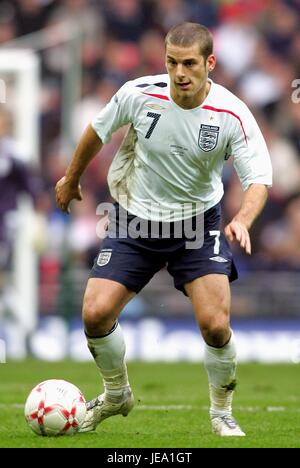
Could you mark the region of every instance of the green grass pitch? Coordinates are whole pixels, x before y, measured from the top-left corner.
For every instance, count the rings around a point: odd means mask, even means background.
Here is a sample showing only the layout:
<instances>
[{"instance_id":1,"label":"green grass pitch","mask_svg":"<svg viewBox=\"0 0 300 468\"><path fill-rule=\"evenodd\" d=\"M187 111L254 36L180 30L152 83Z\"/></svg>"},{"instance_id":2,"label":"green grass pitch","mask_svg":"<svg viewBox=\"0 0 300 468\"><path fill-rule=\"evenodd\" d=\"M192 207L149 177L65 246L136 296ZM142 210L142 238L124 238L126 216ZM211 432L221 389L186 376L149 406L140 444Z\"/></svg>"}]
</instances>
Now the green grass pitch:
<instances>
[{"instance_id":1,"label":"green grass pitch","mask_svg":"<svg viewBox=\"0 0 300 468\"><path fill-rule=\"evenodd\" d=\"M128 363L131 384L135 394L136 406L128 417L117 416L106 420L98 427L96 432L53 438L45 438L37 436L27 427L23 413L23 406L29 392L38 382L51 378L60 378L71 381L83 391L88 400L100 392L101 387L97 371L93 363L76 363L72 362L48 363L29 360L19 363L0 364L0 447L63 447L154 448L230 447L300 447L300 374L298 365L272 365L248 364L238 365L238 385L234 400L234 414L243 429L248 435L244 438L221 438L211 434L208 413L208 396L207 379L203 364L179 363Z\"/></svg>"}]
</instances>

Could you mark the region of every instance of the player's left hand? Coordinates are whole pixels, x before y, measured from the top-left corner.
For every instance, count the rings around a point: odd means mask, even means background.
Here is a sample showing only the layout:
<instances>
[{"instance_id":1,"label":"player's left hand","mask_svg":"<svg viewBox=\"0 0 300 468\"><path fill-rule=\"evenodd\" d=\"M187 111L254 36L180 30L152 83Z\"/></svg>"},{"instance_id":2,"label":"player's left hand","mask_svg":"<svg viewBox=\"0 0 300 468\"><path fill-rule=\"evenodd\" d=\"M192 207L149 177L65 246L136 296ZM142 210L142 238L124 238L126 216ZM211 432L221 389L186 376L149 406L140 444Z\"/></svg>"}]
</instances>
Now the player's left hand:
<instances>
[{"instance_id":1,"label":"player's left hand","mask_svg":"<svg viewBox=\"0 0 300 468\"><path fill-rule=\"evenodd\" d=\"M234 241L235 239L239 242L240 246L244 249L248 255L251 255L251 245L250 236L247 227L241 222L237 220L233 219L225 228L225 234L229 241Z\"/></svg>"},{"instance_id":2,"label":"player's left hand","mask_svg":"<svg viewBox=\"0 0 300 468\"><path fill-rule=\"evenodd\" d=\"M55 187L56 199L57 206L65 213L70 214L70 210L69 206L70 202L74 199L81 201L82 199L81 185L76 181L75 184L72 180L68 180L66 176L63 176L57 183Z\"/></svg>"}]
</instances>

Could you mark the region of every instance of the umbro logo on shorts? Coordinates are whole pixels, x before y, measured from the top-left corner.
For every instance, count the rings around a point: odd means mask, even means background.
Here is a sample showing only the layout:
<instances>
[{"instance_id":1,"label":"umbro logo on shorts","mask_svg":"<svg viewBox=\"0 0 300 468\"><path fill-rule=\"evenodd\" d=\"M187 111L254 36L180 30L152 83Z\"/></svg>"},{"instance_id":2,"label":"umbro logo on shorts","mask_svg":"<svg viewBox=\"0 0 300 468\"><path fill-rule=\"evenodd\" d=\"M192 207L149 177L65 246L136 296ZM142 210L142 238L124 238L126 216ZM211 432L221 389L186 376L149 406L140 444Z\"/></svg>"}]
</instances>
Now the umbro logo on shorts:
<instances>
[{"instance_id":1,"label":"umbro logo on shorts","mask_svg":"<svg viewBox=\"0 0 300 468\"><path fill-rule=\"evenodd\" d=\"M98 266L104 266L108 264L111 258L112 253L112 249L105 249L101 250L98 256L97 263Z\"/></svg>"},{"instance_id":2,"label":"umbro logo on shorts","mask_svg":"<svg viewBox=\"0 0 300 468\"><path fill-rule=\"evenodd\" d=\"M216 256L214 257L210 257L209 260L215 261L221 263L229 262L228 261L228 260L220 256Z\"/></svg>"}]
</instances>

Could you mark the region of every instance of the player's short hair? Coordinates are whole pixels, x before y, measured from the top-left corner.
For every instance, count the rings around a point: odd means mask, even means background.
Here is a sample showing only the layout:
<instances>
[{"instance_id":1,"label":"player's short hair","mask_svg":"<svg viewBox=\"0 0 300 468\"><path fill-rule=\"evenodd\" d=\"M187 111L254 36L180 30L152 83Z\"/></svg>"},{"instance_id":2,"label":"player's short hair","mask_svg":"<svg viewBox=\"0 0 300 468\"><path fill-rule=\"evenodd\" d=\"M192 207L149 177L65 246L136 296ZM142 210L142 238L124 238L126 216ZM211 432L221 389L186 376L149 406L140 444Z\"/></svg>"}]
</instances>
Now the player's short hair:
<instances>
[{"instance_id":1,"label":"player's short hair","mask_svg":"<svg viewBox=\"0 0 300 468\"><path fill-rule=\"evenodd\" d=\"M171 28L167 34L165 40L165 45L170 44L183 47L188 47L192 46L196 43L198 43L200 48L200 53L206 61L208 57L213 53L213 38L211 33L206 27L202 25L197 23L188 22L184 22Z\"/></svg>"}]
</instances>

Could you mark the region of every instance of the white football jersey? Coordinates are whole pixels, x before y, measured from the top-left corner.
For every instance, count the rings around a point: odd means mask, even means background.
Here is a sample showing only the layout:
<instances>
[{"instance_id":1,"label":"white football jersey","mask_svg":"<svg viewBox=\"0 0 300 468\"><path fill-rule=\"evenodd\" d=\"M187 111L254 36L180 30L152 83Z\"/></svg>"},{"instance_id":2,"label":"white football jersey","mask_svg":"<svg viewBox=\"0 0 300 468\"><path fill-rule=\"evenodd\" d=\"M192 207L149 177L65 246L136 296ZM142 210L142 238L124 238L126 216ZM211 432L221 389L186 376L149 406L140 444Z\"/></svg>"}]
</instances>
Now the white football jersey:
<instances>
[{"instance_id":1,"label":"white football jersey","mask_svg":"<svg viewBox=\"0 0 300 468\"><path fill-rule=\"evenodd\" d=\"M211 81L211 87L207 97L200 106L192 109L183 109L171 99L169 76L164 74L143 77L126 83L92 122L93 128L104 143L108 143L114 131L126 124L132 124L110 168L108 178L111 195L129 212L142 218L158 221L175 221L187 218L205 211L219 202L223 195L222 170L225 162L232 154L235 168L245 191L251 183L258 183L270 186L272 182L272 172L269 154L262 134L253 116L245 104L228 90Z\"/></svg>"}]
</instances>

